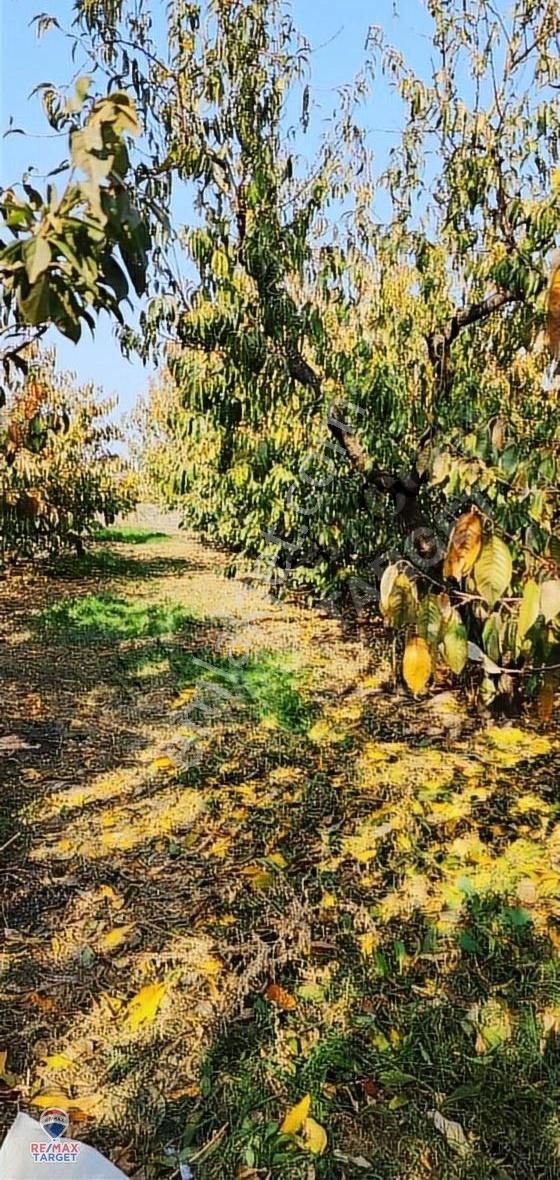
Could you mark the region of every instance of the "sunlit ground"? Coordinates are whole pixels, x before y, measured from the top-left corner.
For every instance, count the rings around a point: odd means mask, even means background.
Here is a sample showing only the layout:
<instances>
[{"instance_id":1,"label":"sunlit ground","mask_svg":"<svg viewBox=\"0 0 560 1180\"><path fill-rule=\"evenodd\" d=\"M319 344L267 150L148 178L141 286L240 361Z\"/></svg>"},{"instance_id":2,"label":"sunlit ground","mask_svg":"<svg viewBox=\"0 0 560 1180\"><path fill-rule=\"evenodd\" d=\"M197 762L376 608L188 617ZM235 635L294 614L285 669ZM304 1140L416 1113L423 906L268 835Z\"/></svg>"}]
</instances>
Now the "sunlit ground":
<instances>
[{"instance_id":1,"label":"sunlit ground","mask_svg":"<svg viewBox=\"0 0 560 1180\"><path fill-rule=\"evenodd\" d=\"M35 747L7 755L1 837L6 865L5 946L2 969L5 1123L13 1115L17 1094L30 1112L54 1103L67 1105L78 1133L105 1151L128 1174L150 1179L177 1175L179 1161L190 1161L196 1180L376 1177L386 1180L496 1180L556 1177L560 1167L560 972L560 819L558 734L523 718L509 727L469 717L449 683L418 703L392 692L383 636L343 638L337 621L269 602L260 591L223 578L224 560L187 537L120 532L98 544L84 564L3 589L5 713L2 734L34 720Z\"/></svg>"}]
</instances>

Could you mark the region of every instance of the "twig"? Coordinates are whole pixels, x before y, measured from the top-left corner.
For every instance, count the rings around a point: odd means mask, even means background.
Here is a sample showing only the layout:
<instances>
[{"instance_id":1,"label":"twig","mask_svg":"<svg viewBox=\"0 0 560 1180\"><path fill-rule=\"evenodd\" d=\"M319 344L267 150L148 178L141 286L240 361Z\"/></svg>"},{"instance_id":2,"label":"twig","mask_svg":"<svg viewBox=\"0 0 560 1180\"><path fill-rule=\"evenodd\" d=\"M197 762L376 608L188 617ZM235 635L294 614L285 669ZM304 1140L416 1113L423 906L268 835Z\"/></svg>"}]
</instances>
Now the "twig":
<instances>
[{"instance_id":1,"label":"twig","mask_svg":"<svg viewBox=\"0 0 560 1180\"><path fill-rule=\"evenodd\" d=\"M224 1135L228 1128L229 1124L225 1123L222 1127L196 1154L190 1157L189 1163L193 1162L203 1157L211 1148L217 1144Z\"/></svg>"},{"instance_id":2,"label":"twig","mask_svg":"<svg viewBox=\"0 0 560 1180\"><path fill-rule=\"evenodd\" d=\"M0 848L0 854L4 851L14 842L21 836L21 832L18 831L11 836Z\"/></svg>"}]
</instances>

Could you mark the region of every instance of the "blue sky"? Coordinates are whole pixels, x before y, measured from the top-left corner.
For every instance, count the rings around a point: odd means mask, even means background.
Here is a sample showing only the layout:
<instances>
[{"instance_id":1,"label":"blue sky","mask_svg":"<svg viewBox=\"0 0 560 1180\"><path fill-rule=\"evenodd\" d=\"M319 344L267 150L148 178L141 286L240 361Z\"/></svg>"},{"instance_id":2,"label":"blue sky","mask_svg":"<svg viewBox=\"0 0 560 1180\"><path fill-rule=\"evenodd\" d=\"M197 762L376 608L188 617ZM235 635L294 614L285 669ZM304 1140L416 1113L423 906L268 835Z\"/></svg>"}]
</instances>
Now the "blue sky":
<instances>
[{"instance_id":1,"label":"blue sky","mask_svg":"<svg viewBox=\"0 0 560 1180\"><path fill-rule=\"evenodd\" d=\"M29 136L13 135L0 141L0 184L15 183L31 163L39 174L58 164L64 156L64 141L58 141L47 126L38 97L29 98L30 92L39 82L68 83L75 67L71 62L69 41L54 29L39 40L29 22L38 11L50 11L62 25L70 25L71 0L1 0L0 47L0 128L5 131L11 117L14 126L23 128ZM422 71L429 59L429 22L423 0L292 0L294 22L311 43L311 86L317 121L333 112L338 85L351 81L363 62L365 40L370 23L382 25L390 41L396 43L413 66ZM75 371L81 381L95 381L108 396L117 395L121 409L127 411L147 385L149 374L137 359L131 362L123 359L108 320L102 316L93 341L87 331L77 346L55 334L59 366ZM380 84L364 114L364 124L370 132L370 143L377 157L382 159L399 128L399 105ZM164 0L153 0L154 12L164 10Z\"/></svg>"}]
</instances>

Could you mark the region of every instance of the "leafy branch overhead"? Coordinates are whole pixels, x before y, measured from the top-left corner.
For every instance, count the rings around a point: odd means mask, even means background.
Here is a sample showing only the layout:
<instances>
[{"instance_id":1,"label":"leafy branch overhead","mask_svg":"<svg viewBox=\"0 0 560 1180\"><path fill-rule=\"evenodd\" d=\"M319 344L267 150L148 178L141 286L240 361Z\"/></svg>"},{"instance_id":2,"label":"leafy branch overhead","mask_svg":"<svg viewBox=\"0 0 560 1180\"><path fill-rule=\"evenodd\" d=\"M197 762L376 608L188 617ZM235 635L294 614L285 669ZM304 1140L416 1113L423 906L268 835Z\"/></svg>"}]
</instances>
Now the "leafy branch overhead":
<instances>
[{"instance_id":1,"label":"leafy branch overhead","mask_svg":"<svg viewBox=\"0 0 560 1180\"><path fill-rule=\"evenodd\" d=\"M275 586L302 586L340 601L371 602L384 569L398 567L396 614L425 680L426 650L437 622L433 599L447 595L450 615L435 647L451 674L461 673L473 649L510 677L553 663L555 619L548 620L544 651L519 649L509 617L529 581L556 581L560 452L558 428L559 269L552 259L560 227L560 8L550 0L515 0L504 15L484 0L430 0L425 16L430 50L419 73L375 25L369 31L363 68L353 83L342 88L326 131L310 79L312 55L285 5L275 0L171 0L163 39L155 29L148 0L75 0L73 36L96 86L109 94L96 100L82 82L66 108L48 91L44 98L54 125L70 131L71 182L86 230L84 249L62 232L53 248L46 207L21 214L4 270L15 315L41 329L48 300L52 319L76 337L83 320L104 305L117 316L129 282L141 291L151 226L150 291L136 333L127 328L126 345L145 357L153 350L165 362L143 413L144 455L161 493L210 539L263 563ZM381 164L368 148L373 112L391 91L401 127ZM171 228L170 215L186 192L195 206L188 225ZM131 151L131 171L124 140L137 130L131 94L142 130L141 152ZM69 292L63 281L78 265L78 281ZM130 210L126 177L133 178L135 209ZM318 150L305 151L313 128Z\"/></svg>"},{"instance_id":2,"label":"leafy branch overhead","mask_svg":"<svg viewBox=\"0 0 560 1180\"><path fill-rule=\"evenodd\" d=\"M129 296L131 287L138 296L144 292L150 239L146 224L139 212L128 179L130 168L127 140L140 132L134 101L126 92L115 90L105 97L87 101L91 80L84 76L77 80L73 97L63 104L48 87L43 95L51 126L68 134L69 153L68 178L60 193L53 182L48 183L44 194L28 183L1 191L0 202L3 235L0 241L0 272L5 306L1 350L5 369L10 361L17 363L30 334L41 334L50 323L73 341L79 341L84 323L93 331L96 312L105 311L123 324L121 305Z\"/></svg>"}]
</instances>

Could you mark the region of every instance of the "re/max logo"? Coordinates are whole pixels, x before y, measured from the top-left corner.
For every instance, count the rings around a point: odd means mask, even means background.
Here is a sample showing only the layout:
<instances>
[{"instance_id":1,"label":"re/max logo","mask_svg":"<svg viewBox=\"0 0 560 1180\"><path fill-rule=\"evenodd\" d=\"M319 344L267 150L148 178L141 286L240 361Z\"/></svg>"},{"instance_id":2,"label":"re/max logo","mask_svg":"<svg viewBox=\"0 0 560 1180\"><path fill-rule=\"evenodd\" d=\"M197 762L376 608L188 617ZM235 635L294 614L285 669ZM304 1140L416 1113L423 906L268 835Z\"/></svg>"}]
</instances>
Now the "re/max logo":
<instances>
[{"instance_id":1,"label":"re/max logo","mask_svg":"<svg viewBox=\"0 0 560 1180\"><path fill-rule=\"evenodd\" d=\"M56 1163L63 1162L74 1162L79 1154L80 1148L79 1144L68 1140L60 1141L55 1140L48 1143L38 1143L32 1142L30 1145L30 1152L34 1162Z\"/></svg>"}]
</instances>

